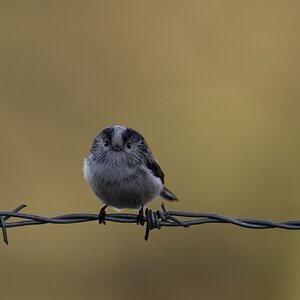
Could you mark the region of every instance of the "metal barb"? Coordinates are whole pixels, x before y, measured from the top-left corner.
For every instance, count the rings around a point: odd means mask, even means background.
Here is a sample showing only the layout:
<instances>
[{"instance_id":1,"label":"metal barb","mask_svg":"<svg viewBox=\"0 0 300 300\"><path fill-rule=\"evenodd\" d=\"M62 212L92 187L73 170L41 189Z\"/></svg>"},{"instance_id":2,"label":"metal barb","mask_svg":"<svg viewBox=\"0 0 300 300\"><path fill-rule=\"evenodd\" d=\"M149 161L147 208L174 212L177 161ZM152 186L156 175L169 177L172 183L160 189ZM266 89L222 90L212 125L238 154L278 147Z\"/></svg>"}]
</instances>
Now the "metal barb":
<instances>
[{"instance_id":1,"label":"metal barb","mask_svg":"<svg viewBox=\"0 0 300 300\"><path fill-rule=\"evenodd\" d=\"M8 246L8 240L6 226L7 228L5 221L9 219L12 216L3 216L1 217L0 218L0 222L2 230L3 240ZM16 213L20 211L22 209L26 207L26 205L24 204L22 204L12 211L12 212Z\"/></svg>"},{"instance_id":2,"label":"metal barb","mask_svg":"<svg viewBox=\"0 0 300 300\"><path fill-rule=\"evenodd\" d=\"M229 224L245 228L258 229L267 229L276 228L290 230L300 230L300 220L296 220L279 222L274 221L239 218L233 218L212 213L198 212L168 211L164 203L162 203L161 208L162 210L153 211L147 208L145 211L144 221L146 222L145 240L149 239L150 230L159 229L163 227L172 227L176 226L187 227L194 225L199 225L208 223ZM98 214L78 213L80 214L67 214L54 217L46 217L30 214L19 213L26 205L22 204L12 211L0 211L0 224L2 232L3 240L8 245L7 228L34 225L39 225L48 223L57 224L66 224L86 222L99 220ZM105 221L109 222L128 223L137 223L139 216L134 214L122 213L105 214ZM11 218L17 218L22 220L6 222Z\"/></svg>"},{"instance_id":3,"label":"metal barb","mask_svg":"<svg viewBox=\"0 0 300 300\"><path fill-rule=\"evenodd\" d=\"M3 240L8 246L8 240L6 226L4 219L4 217L1 217L0 220L1 227L2 229Z\"/></svg>"}]
</instances>

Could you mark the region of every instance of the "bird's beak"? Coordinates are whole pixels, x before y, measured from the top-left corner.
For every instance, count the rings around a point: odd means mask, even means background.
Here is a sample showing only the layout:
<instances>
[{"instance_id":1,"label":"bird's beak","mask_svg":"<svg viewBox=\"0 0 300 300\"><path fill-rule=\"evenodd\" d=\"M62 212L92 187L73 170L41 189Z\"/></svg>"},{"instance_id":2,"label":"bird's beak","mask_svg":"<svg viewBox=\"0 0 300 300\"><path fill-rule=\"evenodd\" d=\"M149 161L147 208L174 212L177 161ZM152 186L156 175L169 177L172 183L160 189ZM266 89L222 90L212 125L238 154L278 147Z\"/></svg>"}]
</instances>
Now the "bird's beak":
<instances>
[{"instance_id":1,"label":"bird's beak","mask_svg":"<svg viewBox=\"0 0 300 300\"><path fill-rule=\"evenodd\" d=\"M113 145L112 148L113 151L120 151L122 148L118 145Z\"/></svg>"}]
</instances>

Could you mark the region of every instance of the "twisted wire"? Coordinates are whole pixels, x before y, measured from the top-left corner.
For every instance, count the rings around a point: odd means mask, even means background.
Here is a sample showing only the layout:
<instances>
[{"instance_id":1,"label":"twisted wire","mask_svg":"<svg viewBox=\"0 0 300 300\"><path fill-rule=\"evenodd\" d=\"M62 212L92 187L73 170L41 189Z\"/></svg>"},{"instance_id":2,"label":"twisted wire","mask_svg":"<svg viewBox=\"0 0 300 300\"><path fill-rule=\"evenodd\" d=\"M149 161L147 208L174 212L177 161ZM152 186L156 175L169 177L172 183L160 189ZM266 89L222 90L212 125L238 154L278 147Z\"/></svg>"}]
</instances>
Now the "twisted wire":
<instances>
[{"instance_id":1,"label":"twisted wire","mask_svg":"<svg viewBox=\"0 0 300 300\"><path fill-rule=\"evenodd\" d=\"M140 215L125 213L113 213L105 215L105 221L108 221L122 223L139 223L142 225L146 222L145 240L148 240L149 236L151 230L166 227L178 226L187 227L194 225L199 225L209 223L227 223L245 228L256 229L265 229L276 228L290 230L300 230L300 220L294 220L279 222L267 220L263 220L242 218L233 218L213 213L199 212L168 211L164 203L161 204L162 210L153 211L153 210L147 208L141 222ZM99 220L99 215L86 213L70 214L61 215L54 217L47 217L30 214L21 213L19 212L27 206L23 204L12 211L0 211L0 225L2 232L3 241L8 244L7 228L33 225L37 225L49 223L56 224L66 224L86 222ZM18 218L23 220L6 222L11 218Z\"/></svg>"}]
</instances>

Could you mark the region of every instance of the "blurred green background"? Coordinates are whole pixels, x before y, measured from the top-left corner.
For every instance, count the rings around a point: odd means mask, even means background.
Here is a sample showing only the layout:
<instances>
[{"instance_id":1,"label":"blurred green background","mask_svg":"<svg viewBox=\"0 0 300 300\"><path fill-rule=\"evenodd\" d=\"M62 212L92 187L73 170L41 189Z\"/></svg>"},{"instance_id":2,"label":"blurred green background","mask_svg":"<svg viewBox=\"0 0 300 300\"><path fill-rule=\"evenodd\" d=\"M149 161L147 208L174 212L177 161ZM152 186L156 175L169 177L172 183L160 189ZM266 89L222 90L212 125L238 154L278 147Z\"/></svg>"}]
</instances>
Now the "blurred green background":
<instances>
[{"instance_id":1,"label":"blurred green background","mask_svg":"<svg viewBox=\"0 0 300 300\"><path fill-rule=\"evenodd\" d=\"M82 163L97 132L104 127L119 124L133 127L145 136L166 175L166 184L181 200L176 203L166 203L169 209L214 212L231 216L280 220L300 219L300 106L299 69L300 65L299 20L300 1L218 1L0 1L0 123L1 145L0 151L1 210L11 210L23 202L29 206L24 212L50 216L67 213L98 212L101 205L82 177ZM188 228L166 228L152 232L147 244L143 239L144 229L133 224L108 224L104 227L94 222L74 225L48 225L8 229L10 245L0 244L1 271L0 276L1 299L152 299L156 297L167 299L300 299L300 232L277 230L249 230L227 225L210 224ZM149 206L156 210L161 203L160 198Z\"/></svg>"}]
</instances>

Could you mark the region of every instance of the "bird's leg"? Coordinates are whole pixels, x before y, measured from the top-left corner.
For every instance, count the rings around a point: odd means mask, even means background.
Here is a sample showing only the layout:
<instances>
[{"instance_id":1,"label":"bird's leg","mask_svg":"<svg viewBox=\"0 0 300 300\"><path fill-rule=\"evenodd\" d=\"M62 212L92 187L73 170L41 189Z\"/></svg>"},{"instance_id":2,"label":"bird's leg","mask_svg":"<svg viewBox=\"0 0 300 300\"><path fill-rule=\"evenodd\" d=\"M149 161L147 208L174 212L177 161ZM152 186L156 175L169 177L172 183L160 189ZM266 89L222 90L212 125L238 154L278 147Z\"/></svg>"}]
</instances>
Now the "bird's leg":
<instances>
[{"instance_id":1,"label":"bird's leg","mask_svg":"<svg viewBox=\"0 0 300 300\"><path fill-rule=\"evenodd\" d=\"M99 217L98 218L99 224L102 224L102 222L105 226L106 222L105 219L106 213L105 209L106 209L108 205L106 205L102 207L99 213Z\"/></svg>"},{"instance_id":2,"label":"bird's leg","mask_svg":"<svg viewBox=\"0 0 300 300\"><path fill-rule=\"evenodd\" d=\"M141 226L143 226L145 222L144 219L144 209L143 204L139 211L137 217L137 225L141 224Z\"/></svg>"}]
</instances>

